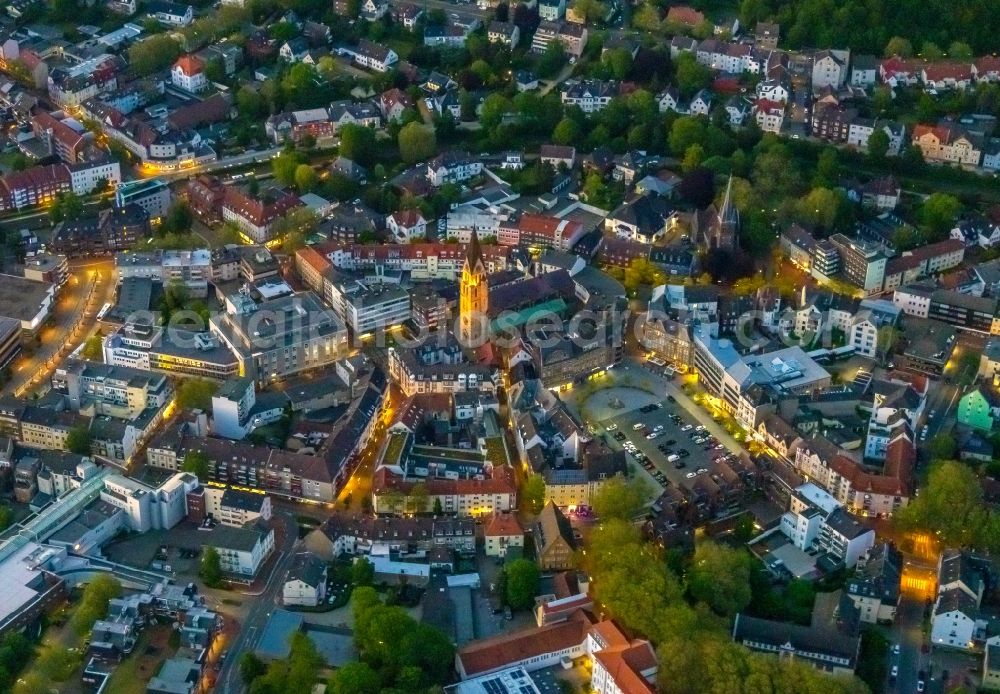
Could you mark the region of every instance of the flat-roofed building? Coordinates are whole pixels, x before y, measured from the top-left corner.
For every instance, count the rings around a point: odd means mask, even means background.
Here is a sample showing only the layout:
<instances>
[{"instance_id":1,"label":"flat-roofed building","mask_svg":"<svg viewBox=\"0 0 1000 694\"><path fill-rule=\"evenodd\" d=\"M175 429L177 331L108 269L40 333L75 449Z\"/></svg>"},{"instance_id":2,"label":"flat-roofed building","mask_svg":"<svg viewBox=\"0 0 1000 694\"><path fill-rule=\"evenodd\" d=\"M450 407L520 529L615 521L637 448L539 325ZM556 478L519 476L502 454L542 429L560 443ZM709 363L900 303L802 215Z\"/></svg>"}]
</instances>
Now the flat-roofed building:
<instances>
[{"instance_id":1,"label":"flat-roofed building","mask_svg":"<svg viewBox=\"0 0 1000 694\"><path fill-rule=\"evenodd\" d=\"M10 318L19 322L22 330L34 334L39 329L51 312L55 289L53 284L7 274L0 274L0 317Z\"/></svg>"},{"instance_id":2,"label":"flat-roofed building","mask_svg":"<svg viewBox=\"0 0 1000 694\"><path fill-rule=\"evenodd\" d=\"M342 322L333 311L324 307L314 293L307 291L263 302L251 313L215 315L210 318L210 331L240 358L242 373L261 382L274 380L296 372L332 364L343 355L347 347L347 332Z\"/></svg>"},{"instance_id":3,"label":"flat-roofed building","mask_svg":"<svg viewBox=\"0 0 1000 694\"><path fill-rule=\"evenodd\" d=\"M233 378L241 374L241 365L239 357L214 335L208 332L194 332L176 328L166 329L141 322L131 322L123 325L115 332L104 338L102 347L105 363L174 374L221 380Z\"/></svg>"},{"instance_id":4,"label":"flat-roofed building","mask_svg":"<svg viewBox=\"0 0 1000 694\"><path fill-rule=\"evenodd\" d=\"M129 204L133 203L138 205L148 213L151 220L161 219L166 216L171 204L171 190L165 181L153 178L127 182L119 184L115 191L115 203L117 207L124 207Z\"/></svg>"}]
</instances>

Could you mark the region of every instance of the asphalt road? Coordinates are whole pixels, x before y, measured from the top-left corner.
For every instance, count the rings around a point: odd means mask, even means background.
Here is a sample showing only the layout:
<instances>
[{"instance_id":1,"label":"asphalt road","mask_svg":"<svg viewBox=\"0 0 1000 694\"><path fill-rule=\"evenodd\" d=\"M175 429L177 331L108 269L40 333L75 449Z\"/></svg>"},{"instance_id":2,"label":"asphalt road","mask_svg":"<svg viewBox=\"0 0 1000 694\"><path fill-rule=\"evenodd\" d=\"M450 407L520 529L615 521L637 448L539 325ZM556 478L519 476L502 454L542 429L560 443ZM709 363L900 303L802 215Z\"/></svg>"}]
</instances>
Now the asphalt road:
<instances>
[{"instance_id":1,"label":"asphalt road","mask_svg":"<svg viewBox=\"0 0 1000 694\"><path fill-rule=\"evenodd\" d=\"M282 151L282 147L273 147L269 149L256 151L248 151L233 157L229 157L200 165L183 168L176 171L169 171L165 172L138 167L137 170L139 178L159 178L167 180L172 180L188 178L194 175L211 172L218 172L256 162L267 162L276 154Z\"/></svg>"},{"instance_id":2,"label":"asphalt road","mask_svg":"<svg viewBox=\"0 0 1000 694\"><path fill-rule=\"evenodd\" d=\"M713 457L730 452L738 454L746 449L720 425L713 420L711 415L691 400L675 383L664 378L634 359L628 358L612 370L610 379L606 387L611 387L625 378L648 381L657 395L650 395L649 402L664 402L664 407L649 413L643 413L636 409L600 422L603 429L612 421L640 451L647 455L672 484L685 487L693 480L686 475L708 465ZM691 440L690 432L681 432L680 427L688 424L704 426L706 431L724 446L724 450L705 451ZM658 445L672 439L677 442L670 447L675 451L683 448L689 451L690 456L683 459L686 464L684 468L679 469L667 461L667 456L657 449ZM663 426L662 432L656 439L648 440L645 435L657 425ZM609 432L607 439L609 444L619 449L623 446ZM668 417L671 413L679 415L682 421L680 425L675 425ZM638 421L647 424L647 429L640 432L632 428ZM666 400L668 394L676 401L671 403Z\"/></svg>"},{"instance_id":3,"label":"asphalt road","mask_svg":"<svg viewBox=\"0 0 1000 694\"><path fill-rule=\"evenodd\" d=\"M20 396L44 382L60 360L71 352L89 336L96 325L96 312L112 297L114 289L112 259L103 259L95 260L82 259L71 264L70 269L71 275L54 303L52 325L42 328L40 335L41 344L33 354L21 357L14 364L12 377L3 390ZM95 290L91 296L90 290L93 285Z\"/></svg>"},{"instance_id":4,"label":"asphalt road","mask_svg":"<svg viewBox=\"0 0 1000 694\"><path fill-rule=\"evenodd\" d=\"M921 646L923 642L922 625L924 606L923 601L908 595L903 595L897 609L897 614L893 629L893 643L900 644L900 652L899 656L889 653L889 669L895 664L900 672L893 686L888 689L903 692L915 692L918 673L922 666Z\"/></svg>"},{"instance_id":5,"label":"asphalt road","mask_svg":"<svg viewBox=\"0 0 1000 694\"><path fill-rule=\"evenodd\" d=\"M271 565L270 572L261 593L246 601L251 603L235 640L227 646L228 655L219 673L216 690L224 694L237 694L244 691L245 687L239 676L239 658L245 652L252 651L258 643L265 625L272 611L280 605L281 593L289 567L295 554L295 549L298 542L296 524L290 513L279 511L275 515L284 525L285 531L281 547L276 547L277 560Z\"/></svg>"}]
</instances>

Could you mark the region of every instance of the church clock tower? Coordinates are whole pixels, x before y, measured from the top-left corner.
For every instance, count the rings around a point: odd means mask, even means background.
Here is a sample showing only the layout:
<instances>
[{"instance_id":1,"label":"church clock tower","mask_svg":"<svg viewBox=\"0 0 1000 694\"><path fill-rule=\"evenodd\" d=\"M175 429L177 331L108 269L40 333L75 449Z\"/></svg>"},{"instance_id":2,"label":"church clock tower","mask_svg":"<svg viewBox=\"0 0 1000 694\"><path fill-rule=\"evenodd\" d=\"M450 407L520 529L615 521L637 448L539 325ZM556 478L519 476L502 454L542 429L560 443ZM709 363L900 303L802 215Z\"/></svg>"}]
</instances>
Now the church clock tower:
<instances>
[{"instance_id":1,"label":"church clock tower","mask_svg":"<svg viewBox=\"0 0 1000 694\"><path fill-rule=\"evenodd\" d=\"M459 342L466 347L477 347L484 343L488 337L488 313L489 295L486 269L477 233L473 231L461 277L459 312Z\"/></svg>"}]
</instances>

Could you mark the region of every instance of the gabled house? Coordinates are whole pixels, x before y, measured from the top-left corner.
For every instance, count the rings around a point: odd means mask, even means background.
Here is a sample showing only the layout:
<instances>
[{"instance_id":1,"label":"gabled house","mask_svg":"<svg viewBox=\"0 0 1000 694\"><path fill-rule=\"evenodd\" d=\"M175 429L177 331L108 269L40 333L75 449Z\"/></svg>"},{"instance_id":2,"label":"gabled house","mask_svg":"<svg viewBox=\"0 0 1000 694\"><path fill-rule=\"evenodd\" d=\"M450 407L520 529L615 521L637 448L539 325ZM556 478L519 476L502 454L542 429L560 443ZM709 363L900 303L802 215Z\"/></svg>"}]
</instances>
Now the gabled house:
<instances>
[{"instance_id":1,"label":"gabled house","mask_svg":"<svg viewBox=\"0 0 1000 694\"><path fill-rule=\"evenodd\" d=\"M784 120L784 107L783 103L762 98L754 102L753 109L756 121L761 130L765 132L780 133Z\"/></svg>"},{"instance_id":2,"label":"gabled house","mask_svg":"<svg viewBox=\"0 0 1000 694\"><path fill-rule=\"evenodd\" d=\"M447 183L453 183L467 180L481 174L483 169L482 162L467 152L456 150L449 150L435 157L427 166L427 178L433 186L438 187Z\"/></svg>"},{"instance_id":3,"label":"gabled house","mask_svg":"<svg viewBox=\"0 0 1000 694\"><path fill-rule=\"evenodd\" d=\"M524 530L515 513L495 513L486 523L484 528L485 548L486 556L495 557L506 557L509 548L523 548L525 536Z\"/></svg>"},{"instance_id":4,"label":"gabled house","mask_svg":"<svg viewBox=\"0 0 1000 694\"><path fill-rule=\"evenodd\" d=\"M548 164L558 170L561 166L569 170L573 169L576 159L576 147L550 144L543 144L540 148L539 156L540 162Z\"/></svg>"},{"instance_id":5,"label":"gabled house","mask_svg":"<svg viewBox=\"0 0 1000 694\"><path fill-rule=\"evenodd\" d=\"M191 24L193 20L193 10L192 6L168 1L169 0L150 0L143 4L145 10L148 16L162 23L174 26L187 26Z\"/></svg>"},{"instance_id":6,"label":"gabled house","mask_svg":"<svg viewBox=\"0 0 1000 694\"><path fill-rule=\"evenodd\" d=\"M200 58L194 55L186 55L179 58L174 64L171 70L171 81L173 85L190 93L197 93L205 89L208 83L205 73L205 64Z\"/></svg>"},{"instance_id":7,"label":"gabled house","mask_svg":"<svg viewBox=\"0 0 1000 694\"><path fill-rule=\"evenodd\" d=\"M595 113L601 111L611 100L619 94L619 87L617 83L594 80L586 80L564 86L561 96L562 103L566 106L578 106L584 113Z\"/></svg>"},{"instance_id":8,"label":"gabled house","mask_svg":"<svg viewBox=\"0 0 1000 694\"><path fill-rule=\"evenodd\" d=\"M663 237L671 227L678 223L678 213L669 202L657 195L640 195L624 203L609 215L605 221L605 230L620 238L651 244Z\"/></svg>"},{"instance_id":9,"label":"gabled house","mask_svg":"<svg viewBox=\"0 0 1000 694\"><path fill-rule=\"evenodd\" d=\"M965 89L973 82L974 70L972 65L966 62L956 61L938 61L924 66L921 72L921 79L925 90L940 90Z\"/></svg>"},{"instance_id":10,"label":"gabled house","mask_svg":"<svg viewBox=\"0 0 1000 694\"><path fill-rule=\"evenodd\" d=\"M310 47L308 42L305 37L299 36L286 41L279 49L279 54L280 58L287 62L292 63L302 62L306 58L309 53Z\"/></svg>"},{"instance_id":11,"label":"gabled house","mask_svg":"<svg viewBox=\"0 0 1000 694\"><path fill-rule=\"evenodd\" d=\"M399 210L386 218L386 227L391 234L393 242L401 244L407 244L426 240L426 231L427 223L418 209Z\"/></svg>"},{"instance_id":12,"label":"gabled house","mask_svg":"<svg viewBox=\"0 0 1000 694\"><path fill-rule=\"evenodd\" d=\"M492 43L499 43L513 48L517 46L520 36L520 31L517 25L510 22L502 22L494 21L489 24L487 32L488 40Z\"/></svg>"},{"instance_id":13,"label":"gabled house","mask_svg":"<svg viewBox=\"0 0 1000 694\"><path fill-rule=\"evenodd\" d=\"M380 97L379 104L383 116L387 122L401 120L406 110L414 107L412 100L406 93L397 88L392 88L383 93Z\"/></svg>"},{"instance_id":14,"label":"gabled house","mask_svg":"<svg viewBox=\"0 0 1000 694\"><path fill-rule=\"evenodd\" d=\"M282 604L299 606L314 607L322 605L326 598L327 576L327 565L316 556L308 552L296 554L285 578L282 595Z\"/></svg>"},{"instance_id":15,"label":"gabled house","mask_svg":"<svg viewBox=\"0 0 1000 694\"><path fill-rule=\"evenodd\" d=\"M725 108L731 126L738 127L743 125L751 111L751 106L741 95L733 95L726 101Z\"/></svg>"},{"instance_id":16,"label":"gabled house","mask_svg":"<svg viewBox=\"0 0 1000 694\"><path fill-rule=\"evenodd\" d=\"M844 84L848 76L848 66L850 58L850 51L844 50L829 49L820 51L813 56L812 87L814 93L823 87L833 87L838 88Z\"/></svg>"},{"instance_id":17,"label":"gabled house","mask_svg":"<svg viewBox=\"0 0 1000 694\"><path fill-rule=\"evenodd\" d=\"M866 555L859 560L854 576L849 578L844 588L844 594L852 601L859 612L860 621L866 623L890 624L894 621L898 604L901 596L901 584L903 565L903 556L896 547L889 543L883 543L874 546Z\"/></svg>"},{"instance_id":18,"label":"gabled house","mask_svg":"<svg viewBox=\"0 0 1000 694\"><path fill-rule=\"evenodd\" d=\"M368 21L375 21L382 18L389 10L389 3L385 0L363 0L361 7L361 16Z\"/></svg>"},{"instance_id":19,"label":"gabled house","mask_svg":"<svg viewBox=\"0 0 1000 694\"><path fill-rule=\"evenodd\" d=\"M397 7L393 13L394 19L412 32L420 18L424 16L424 10L421 6L411 3L407 3Z\"/></svg>"},{"instance_id":20,"label":"gabled house","mask_svg":"<svg viewBox=\"0 0 1000 694\"><path fill-rule=\"evenodd\" d=\"M703 89L695 94L690 103L689 109L689 113L693 115L709 115L712 105L712 94L707 90Z\"/></svg>"},{"instance_id":21,"label":"gabled house","mask_svg":"<svg viewBox=\"0 0 1000 694\"><path fill-rule=\"evenodd\" d=\"M575 561L576 541L573 534L573 530L569 521L559 508L550 499L539 515L533 528L533 537L535 544L538 564L543 571L574 569Z\"/></svg>"},{"instance_id":22,"label":"gabled house","mask_svg":"<svg viewBox=\"0 0 1000 694\"><path fill-rule=\"evenodd\" d=\"M675 111L675 112L686 112L686 108L682 111L680 97L678 90L674 87L669 87L659 95L657 100L660 112Z\"/></svg>"},{"instance_id":23,"label":"gabled house","mask_svg":"<svg viewBox=\"0 0 1000 694\"><path fill-rule=\"evenodd\" d=\"M354 62L363 67L379 72L386 72L398 63L398 54L389 47L363 39L352 52Z\"/></svg>"},{"instance_id":24,"label":"gabled house","mask_svg":"<svg viewBox=\"0 0 1000 694\"><path fill-rule=\"evenodd\" d=\"M922 151L925 160L935 162L953 163L965 165L978 166L982 156L983 136L966 130L955 124L946 123L935 126L919 124L914 127L912 143Z\"/></svg>"},{"instance_id":25,"label":"gabled house","mask_svg":"<svg viewBox=\"0 0 1000 694\"><path fill-rule=\"evenodd\" d=\"M995 572L989 559L956 549L949 549L942 552L938 564L938 595L931 615L931 641L935 647L945 647L968 651L985 641L988 623L986 616L981 613L980 608L985 593L995 585Z\"/></svg>"}]
</instances>

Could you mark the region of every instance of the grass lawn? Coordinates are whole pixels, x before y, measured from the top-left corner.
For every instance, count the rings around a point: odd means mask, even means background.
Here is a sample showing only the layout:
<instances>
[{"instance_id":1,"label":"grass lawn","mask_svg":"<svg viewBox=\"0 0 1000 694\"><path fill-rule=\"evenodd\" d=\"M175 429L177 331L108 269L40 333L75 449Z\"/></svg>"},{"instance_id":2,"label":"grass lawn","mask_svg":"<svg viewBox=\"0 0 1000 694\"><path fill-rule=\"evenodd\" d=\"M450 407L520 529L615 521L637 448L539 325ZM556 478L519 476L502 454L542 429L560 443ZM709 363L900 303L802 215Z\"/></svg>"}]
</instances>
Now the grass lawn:
<instances>
[{"instance_id":1,"label":"grass lawn","mask_svg":"<svg viewBox=\"0 0 1000 694\"><path fill-rule=\"evenodd\" d=\"M106 690L118 694L145 694L149 676L144 677L140 670L140 658L134 656L125 659L120 663L111 676ZM138 648L144 648L145 637L141 637Z\"/></svg>"},{"instance_id":2,"label":"grass lawn","mask_svg":"<svg viewBox=\"0 0 1000 694\"><path fill-rule=\"evenodd\" d=\"M495 466L500 466L509 464L509 462L502 438L490 438L486 440L486 458Z\"/></svg>"},{"instance_id":3,"label":"grass lawn","mask_svg":"<svg viewBox=\"0 0 1000 694\"><path fill-rule=\"evenodd\" d=\"M392 465L399 464L399 459L404 449L406 443L410 435L407 433L395 433L390 436L383 460L386 464Z\"/></svg>"},{"instance_id":4,"label":"grass lawn","mask_svg":"<svg viewBox=\"0 0 1000 694\"><path fill-rule=\"evenodd\" d=\"M146 628L141 634L133 652L119 664L108 683L107 691L117 694L144 694L148 682L159 670L164 660L173 656L178 648L170 642L173 631L169 625L155 625Z\"/></svg>"}]
</instances>

